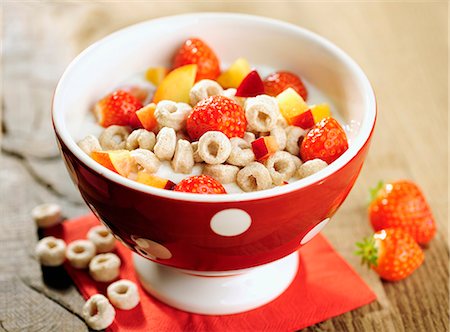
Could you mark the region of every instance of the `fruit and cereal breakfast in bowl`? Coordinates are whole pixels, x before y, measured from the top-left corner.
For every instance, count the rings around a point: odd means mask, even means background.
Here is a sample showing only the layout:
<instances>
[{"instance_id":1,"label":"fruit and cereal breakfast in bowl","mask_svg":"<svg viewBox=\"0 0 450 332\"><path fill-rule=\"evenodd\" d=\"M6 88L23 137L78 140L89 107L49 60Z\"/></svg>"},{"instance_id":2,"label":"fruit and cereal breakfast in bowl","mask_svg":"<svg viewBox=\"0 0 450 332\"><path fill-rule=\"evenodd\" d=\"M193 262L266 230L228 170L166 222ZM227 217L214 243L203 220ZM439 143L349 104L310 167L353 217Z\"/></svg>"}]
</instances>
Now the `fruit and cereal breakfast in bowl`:
<instances>
[{"instance_id":1,"label":"fruit and cereal breakfast in bowl","mask_svg":"<svg viewBox=\"0 0 450 332\"><path fill-rule=\"evenodd\" d=\"M55 130L65 163L83 198L99 219L128 247L140 255L160 264L201 274L218 274L259 266L285 258L313 238L328 222L349 193L361 169L375 123L376 109L374 94L364 73L349 56L325 39L298 27L273 20L237 14L190 14L159 19L138 24L114 33L88 48L71 63L58 83L53 102L53 118Z\"/></svg>"}]
</instances>

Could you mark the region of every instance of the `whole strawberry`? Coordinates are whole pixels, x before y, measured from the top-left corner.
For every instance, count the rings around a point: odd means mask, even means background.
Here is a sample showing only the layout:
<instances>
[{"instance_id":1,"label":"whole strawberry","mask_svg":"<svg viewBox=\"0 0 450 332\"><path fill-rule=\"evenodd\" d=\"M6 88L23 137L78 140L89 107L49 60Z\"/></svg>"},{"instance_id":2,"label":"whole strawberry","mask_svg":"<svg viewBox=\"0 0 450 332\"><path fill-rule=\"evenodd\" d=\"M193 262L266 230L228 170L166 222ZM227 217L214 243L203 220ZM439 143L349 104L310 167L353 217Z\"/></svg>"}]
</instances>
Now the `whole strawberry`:
<instances>
[{"instance_id":1,"label":"whole strawberry","mask_svg":"<svg viewBox=\"0 0 450 332\"><path fill-rule=\"evenodd\" d=\"M205 175L197 175L195 176L191 176L184 179L174 187L174 191L193 193L202 194L225 194L227 193L225 189L220 182L209 176Z\"/></svg>"},{"instance_id":2,"label":"whole strawberry","mask_svg":"<svg viewBox=\"0 0 450 332\"><path fill-rule=\"evenodd\" d=\"M94 110L99 124L104 127L115 125L139 127L140 123L135 113L143 107L142 102L129 92L122 90L117 90L97 102Z\"/></svg>"},{"instance_id":3,"label":"whole strawberry","mask_svg":"<svg viewBox=\"0 0 450 332\"><path fill-rule=\"evenodd\" d=\"M196 77L196 81L204 79L216 79L220 74L220 64L218 58L212 49L203 41L197 38L191 38L186 40L177 53L173 62L173 68L177 68L189 64L197 64L198 67Z\"/></svg>"},{"instance_id":4,"label":"whole strawberry","mask_svg":"<svg viewBox=\"0 0 450 332\"><path fill-rule=\"evenodd\" d=\"M294 89L306 102L308 94L305 86L299 76L287 71L280 71L270 74L264 81L265 93L271 96L276 96L288 88Z\"/></svg>"},{"instance_id":5,"label":"whole strawberry","mask_svg":"<svg viewBox=\"0 0 450 332\"><path fill-rule=\"evenodd\" d=\"M355 253L361 256L361 262L374 270L384 279L390 281L397 281L405 278L414 272L424 261L424 254L420 247L408 233L399 229L388 228L384 230L379 231L372 236L357 244L359 250Z\"/></svg>"},{"instance_id":6,"label":"whole strawberry","mask_svg":"<svg viewBox=\"0 0 450 332\"><path fill-rule=\"evenodd\" d=\"M243 137L246 129L247 123L244 110L241 106L231 99L226 97L217 95L202 100L194 107L187 119L186 128L189 135L192 140L198 140L206 131L220 131L225 134L228 138L237 137Z\"/></svg>"},{"instance_id":7,"label":"whole strawberry","mask_svg":"<svg viewBox=\"0 0 450 332\"><path fill-rule=\"evenodd\" d=\"M344 130L335 119L331 117L328 117L323 119L318 123L314 125L312 129L308 133L300 144L300 157L305 162L314 159L321 159L329 164L336 160L340 156L348 149L348 141Z\"/></svg>"},{"instance_id":8,"label":"whole strawberry","mask_svg":"<svg viewBox=\"0 0 450 332\"><path fill-rule=\"evenodd\" d=\"M400 228L410 233L417 243L424 245L428 243L434 236L436 232L436 225L430 208L420 188L413 182L406 180L400 180L384 184L381 181L378 185L372 192L372 200L368 208L369 216L370 221L375 231L386 228L393 227Z\"/></svg>"}]
</instances>

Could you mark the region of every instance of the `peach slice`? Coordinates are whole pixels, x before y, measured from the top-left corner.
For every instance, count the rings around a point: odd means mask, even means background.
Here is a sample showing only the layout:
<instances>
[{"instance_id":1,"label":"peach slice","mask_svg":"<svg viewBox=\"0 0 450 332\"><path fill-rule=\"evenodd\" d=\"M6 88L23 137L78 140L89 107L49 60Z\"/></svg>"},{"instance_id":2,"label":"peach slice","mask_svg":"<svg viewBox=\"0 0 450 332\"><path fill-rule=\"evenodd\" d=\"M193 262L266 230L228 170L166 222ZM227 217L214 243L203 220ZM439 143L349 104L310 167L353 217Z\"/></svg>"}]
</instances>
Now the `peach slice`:
<instances>
[{"instance_id":1,"label":"peach slice","mask_svg":"<svg viewBox=\"0 0 450 332\"><path fill-rule=\"evenodd\" d=\"M246 76L238 87L235 96L238 97L255 97L264 94L265 92L263 81L256 70L253 70Z\"/></svg>"},{"instance_id":2,"label":"peach slice","mask_svg":"<svg viewBox=\"0 0 450 332\"><path fill-rule=\"evenodd\" d=\"M266 159L273 154L278 150L278 145L274 136L265 136L265 137L261 137L251 142L253 153L254 151L255 159L258 161L262 161Z\"/></svg>"},{"instance_id":3,"label":"peach slice","mask_svg":"<svg viewBox=\"0 0 450 332\"><path fill-rule=\"evenodd\" d=\"M155 103L151 103L136 111L136 115L142 125L143 128L149 131L151 131L155 129L157 125L157 121L154 115L155 109L156 109L156 105Z\"/></svg>"},{"instance_id":4,"label":"peach slice","mask_svg":"<svg viewBox=\"0 0 450 332\"><path fill-rule=\"evenodd\" d=\"M308 106L301 96L292 88L288 88L275 97L278 103L280 111L284 118L291 124L293 118L308 110Z\"/></svg>"},{"instance_id":5,"label":"peach slice","mask_svg":"<svg viewBox=\"0 0 450 332\"><path fill-rule=\"evenodd\" d=\"M147 80L152 83L155 87L158 87L166 76L167 76L168 70L167 68L163 67L152 67L148 69L147 70L145 74L146 80Z\"/></svg>"},{"instance_id":6,"label":"peach slice","mask_svg":"<svg viewBox=\"0 0 450 332\"><path fill-rule=\"evenodd\" d=\"M292 118L291 124L295 126L302 127L300 128L307 129L312 128L315 124L319 122L323 119L327 117L331 116L330 107L326 104L320 104L318 105L314 105L308 110Z\"/></svg>"},{"instance_id":7,"label":"peach slice","mask_svg":"<svg viewBox=\"0 0 450 332\"><path fill-rule=\"evenodd\" d=\"M111 150L107 151L93 151L90 156L97 162L103 166L123 176L127 177L130 173L136 169L136 164L129 151L127 150Z\"/></svg>"},{"instance_id":8,"label":"peach slice","mask_svg":"<svg viewBox=\"0 0 450 332\"><path fill-rule=\"evenodd\" d=\"M251 70L250 65L246 59L242 58L238 58L232 65L217 78L217 82L224 88L237 88L241 83L245 77L249 74Z\"/></svg>"},{"instance_id":9,"label":"peach slice","mask_svg":"<svg viewBox=\"0 0 450 332\"><path fill-rule=\"evenodd\" d=\"M175 69L168 73L168 74L162 81L158 87L155 93L153 100L154 103L157 103L162 100L170 100L176 102L180 102L189 103L190 99L189 97L189 93L194 84L196 76L197 70L197 64L189 64Z\"/></svg>"},{"instance_id":10,"label":"peach slice","mask_svg":"<svg viewBox=\"0 0 450 332\"><path fill-rule=\"evenodd\" d=\"M171 190L175 185L172 181L150 174L144 171L139 171L137 175L137 177L136 181L143 184L158 188Z\"/></svg>"}]
</instances>

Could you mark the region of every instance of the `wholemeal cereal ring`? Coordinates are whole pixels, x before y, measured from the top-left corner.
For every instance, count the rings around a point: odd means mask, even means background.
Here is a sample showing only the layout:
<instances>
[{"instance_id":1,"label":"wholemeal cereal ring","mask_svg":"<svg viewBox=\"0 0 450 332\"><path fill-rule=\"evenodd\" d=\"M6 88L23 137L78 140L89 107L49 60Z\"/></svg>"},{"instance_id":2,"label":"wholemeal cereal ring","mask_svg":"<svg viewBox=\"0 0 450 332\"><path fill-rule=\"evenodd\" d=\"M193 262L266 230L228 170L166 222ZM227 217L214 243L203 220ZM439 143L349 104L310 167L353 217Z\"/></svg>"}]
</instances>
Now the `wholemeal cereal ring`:
<instances>
[{"instance_id":1,"label":"wholemeal cereal ring","mask_svg":"<svg viewBox=\"0 0 450 332\"><path fill-rule=\"evenodd\" d=\"M286 145L286 151L296 156L299 155L300 149L299 147L300 139L306 135L306 131L303 129L299 127L295 126L287 126L289 127L285 128L287 138Z\"/></svg>"},{"instance_id":2,"label":"wholemeal cereal ring","mask_svg":"<svg viewBox=\"0 0 450 332\"><path fill-rule=\"evenodd\" d=\"M156 156L160 160L171 160L174 154L176 146L176 134L174 129L167 127L163 127L159 132L156 138L156 143L154 147L154 152Z\"/></svg>"},{"instance_id":3,"label":"wholemeal cereal ring","mask_svg":"<svg viewBox=\"0 0 450 332\"><path fill-rule=\"evenodd\" d=\"M285 131L282 127L278 126L277 126L271 130L269 134L274 137L277 143L278 147L279 150L282 151L286 148L287 140L287 136Z\"/></svg>"},{"instance_id":4,"label":"wholemeal cereal ring","mask_svg":"<svg viewBox=\"0 0 450 332\"><path fill-rule=\"evenodd\" d=\"M160 160L158 159L154 153L148 150L144 149L137 149L132 151L131 150L130 154L133 158L137 164L139 166L149 173L153 173L157 172L161 164Z\"/></svg>"},{"instance_id":5,"label":"wholemeal cereal ring","mask_svg":"<svg viewBox=\"0 0 450 332\"><path fill-rule=\"evenodd\" d=\"M112 253L105 253L103 254L99 254L92 258L89 264L89 272L91 276L95 281L104 282L109 282L115 279L119 276L121 262L119 257Z\"/></svg>"},{"instance_id":6,"label":"wholemeal cereal ring","mask_svg":"<svg viewBox=\"0 0 450 332\"><path fill-rule=\"evenodd\" d=\"M189 94L190 100L190 105L194 106L200 101L209 97L216 95L221 95L224 89L215 81L207 79L204 79L197 82L191 89Z\"/></svg>"},{"instance_id":7,"label":"wholemeal cereal ring","mask_svg":"<svg viewBox=\"0 0 450 332\"><path fill-rule=\"evenodd\" d=\"M221 183L224 184L232 183L236 181L237 174L239 170L239 167L231 165L219 164L215 165L206 165L203 169L203 174L208 175L212 177Z\"/></svg>"},{"instance_id":8,"label":"wholemeal cereal ring","mask_svg":"<svg viewBox=\"0 0 450 332\"><path fill-rule=\"evenodd\" d=\"M80 148L88 155L90 156L92 152L96 151L100 151L103 149L102 148L99 142L98 138L92 135L88 135L77 143Z\"/></svg>"},{"instance_id":9,"label":"wholemeal cereal ring","mask_svg":"<svg viewBox=\"0 0 450 332\"><path fill-rule=\"evenodd\" d=\"M311 175L318 172L323 169L327 167L328 165L326 162L320 159L314 159L304 162L298 169L298 175L301 179Z\"/></svg>"},{"instance_id":10,"label":"wholemeal cereal ring","mask_svg":"<svg viewBox=\"0 0 450 332\"><path fill-rule=\"evenodd\" d=\"M82 316L86 323L91 329L96 330L101 330L105 329L113 323L115 316L115 309L104 295L96 294L91 296L84 305L82 311Z\"/></svg>"},{"instance_id":11,"label":"wholemeal cereal ring","mask_svg":"<svg viewBox=\"0 0 450 332\"><path fill-rule=\"evenodd\" d=\"M144 129L135 129L128 137L126 143L126 149L129 150L134 150L138 148L150 150L153 150L154 146L156 142L156 138L154 133L150 131L148 131Z\"/></svg>"},{"instance_id":12,"label":"wholemeal cereal ring","mask_svg":"<svg viewBox=\"0 0 450 332\"><path fill-rule=\"evenodd\" d=\"M76 240L67 245L66 256L69 262L74 268L81 269L87 268L91 260L96 254L96 248L93 242L89 240Z\"/></svg>"},{"instance_id":13,"label":"wholemeal cereal ring","mask_svg":"<svg viewBox=\"0 0 450 332\"><path fill-rule=\"evenodd\" d=\"M137 306L140 301L137 285L131 281L126 279L122 279L110 284L107 288L107 295L111 303L117 308L124 310L129 310Z\"/></svg>"},{"instance_id":14,"label":"wholemeal cereal ring","mask_svg":"<svg viewBox=\"0 0 450 332\"><path fill-rule=\"evenodd\" d=\"M44 266L59 266L64 262L65 258L66 244L62 239L58 239L52 236L47 236L49 237L45 237L38 242L36 246L35 253L40 263Z\"/></svg>"},{"instance_id":15,"label":"wholemeal cereal ring","mask_svg":"<svg viewBox=\"0 0 450 332\"><path fill-rule=\"evenodd\" d=\"M226 161L230 154L231 150L231 145L230 141L226 135L219 131L209 131L202 135L199 140L198 147L198 153L202 160L209 164L220 164Z\"/></svg>"},{"instance_id":16,"label":"wholemeal cereal ring","mask_svg":"<svg viewBox=\"0 0 450 332\"><path fill-rule=\"evenodd\" d=\"M32 209L31 214L33 219L39 228L45 228L53 226L60 223L62 220L62 215L60 206L58 204L50 203L46 203L37 206Z\"/></svg>"},{"instance_id":17,"label":"wholemeal cereal ring","mask_svg":"<svg viewBox=\"0 0 450 332\"><path fill-rule=\"evenodd\" d=\"M155 110L154 115L158 123L160 128L166 127L173 128L176 132L185 128L186 122L188 116L192 110L191 106L185 103L178 103L168 100L163 100L158 103Z\"/></svg>"},{"instance_id":18,"label":"wholemeal cereal ring","mask_svg":"<svg viewBox=\"0 0 450 332\"><path fill-rule=\"evenodd\" d=\"M194 161L195 163L199 163L203 162L203 161L198 152L198 141L194 142L192 142L191 145L193 151L193 155Z\"/></svg>"},{"instance_id":19,"label":"wholemeal cereal ring","mask_svg":"<svg viewBox=\"0 0 450 332\"><path fill-rule=\"evenodd\" d=\"M303 164L302 160L299 157L292 155L291 156L294 162L296 169L298 170L301 165Z\"/></svg>"},{"instance_id":20,"label":"wholemeal cereal ring","mask_svg":"<svg viewBox=\"0 0 450 332\"><path fill-rule=\"evenodd\" d=\"M293 159L291 154L287 152L283 151L277 151L266 160L265 164L269 172L273 182L276 185L281 185L285 181L289 180L296 172L296 167Z\"/></svg>"},{"instance_id":21,"label":"wholemeal cereal ring","mask_svg":"<svg viewBox=\"0 0 450 332\"><path fill-rule=\"evenodd\" d=\"M268 189L272 186L272 179L268 170L265 166L258 162L252 162L246 166L238 172L236 181L238 185L243 191L248 192L257 191L261 190Z\"/></svg>"},{"instance_id":22,"label":"wholemeal cereal ring","mask_svg":"<svg viewBox=\"0 0 450 332\"><path fill-rule=\"evenodd\" d=\"M99 138L100 146L105 150L111 150L126 149L126 143L128 136L130 133L130 128L126 126L113 125L106 128L102 133Z\"/></svg>"},{"instance_id":23,"label":"wholemeal cereal ring","mask_svg":"<svg viewBox=\"0 0 450 332\"><path fill-rule=\"evenodd\" d=\"M277 126L284 128L288 127L289 125L286 119L281 115L279 115L279 117L277 119Z\"/></svg>"},{"instance_id":24,"label":"wholemeal cereal ring","mask_svg":"<svg viewBox=\"0 0 450 332\"><path fill-rule=\"evenodd\" d=\"M177 143L173 159L171 164L174 172L187 174L191 173L194 165L194 155L192 147L190 142L186 140L180 139Z\"/></svg>"},{"instance_id":25,"label":"wholemeal cereal ring","mask_svg":"<svg viewBox=\"0 0 450 332\"><path fill-rule=\"evenodd\" d=\"M227 160L228 163L237 166L245 166L254 161L255 157L254 153L249 142L241 138L234 137L230 139L231 145L231 151L229 156Z\"/></svg>"},{"instance_id":26,"label":"wholemeal cereal ring","mask_svg":"<svg viewBox=\"0 0 450 332\"><path fill-rule=\"evenodd\" d=\"M233 100L237 103L242 107L244 107L246 98L242 97L236 97L235 95L237 91L237 89L233 88L229 88L227 89L222 91L221 95L228 98Z\"/></svg>"},{"instance_id":27,"label":"wholemeal cereal ring","mask_svg":"<svg viewBox=\"0 0 450 332\"><path fill-rule=\"evenodd\" d=\"M243 139L249 143L253 142L256 138L255 134L252 132L245 132L243 138Z\"/></svg>"},{"instance_id":28,"label":"wholemeal cereal ring","mask_svg":"<svg viewBox=\"0 0 450 332\"><path fill-rule=\"evenodd\" d=\"M103 225L93 226L87 233L87 237L95 246L97 253L104 253L112 251L115 247L115 239L111 232Z\"/></svg>"},{"instance_id":29,"label":"wholemeal cereal ring","mask_svg":"<svg viewBox=\"0 0 450 332\"><path fill-rule=\"evenodd\" d=\"M264 132L268 132L275 128L280 112L276 100L272 97L262 95L252 98L248 98L245 103L245 113L248 124L253 131Z\"/></svg>"}]
</instances>

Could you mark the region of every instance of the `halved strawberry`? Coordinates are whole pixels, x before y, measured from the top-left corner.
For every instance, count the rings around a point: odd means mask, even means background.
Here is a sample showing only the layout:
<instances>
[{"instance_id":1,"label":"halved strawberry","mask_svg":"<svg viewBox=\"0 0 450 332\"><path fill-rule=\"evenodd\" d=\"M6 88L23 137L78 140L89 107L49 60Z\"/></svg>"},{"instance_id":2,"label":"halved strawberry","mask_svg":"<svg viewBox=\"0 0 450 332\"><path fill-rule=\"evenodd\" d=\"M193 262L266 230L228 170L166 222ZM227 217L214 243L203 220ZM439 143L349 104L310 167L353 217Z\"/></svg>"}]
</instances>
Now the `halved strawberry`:
<instances>
[{"instance_id":1,"label":"halved strawberry","mask_svg":"<svg viewBox=\"0 0 450 332\"><path fill-rule=\"evenodd\" d=\"M245 113L242 107L234 101L227 97L216 95L202 100L192 110L187 119L186 128L189 135L192 140L198 140L202 135L208 131L219 131L225 134L228 138L237 137L243 137L244 135L247 124Z\"/></svg>"},{"instance_id":2,"label":"halved strawberry","mask_svg":"<svg viewBox=\"0 0 450 332\"><path fill-rule=\"evenodd\" d=\"M207 175L201 175L191 176L184 179L174 187L174 191L193 193L202 194L225 194L227 193L225 189L220 182L211 177Z\"/></svg>"},{"instance_id":3,"label":"halved strawberry","mask_svg":"<svg viewBox=\"0 0 450 332\"><path fill-rule=\"evenodd\" d=\"M322 120L311 129L305 137L300 145L300 157L305 162L314 159L321 159L329 164L336 160L340 156L348 149L348 143L345 131L343 129L335 119L331 117L327 117Z\"/></svg>"},{"instance_id":4,"label":"halved strawberry","mask_svg":"<svg viewBox=\"0 0 450 332\"><path fill-rule=\"evenodd\" d=\"M307 90L300 77L290 72L284 71L280 71L270 74L264 81L265 93L271 96L276 96L288 88L293 88L306 102L308 94Z\"/></svg>"},{"instance_id":5,"label":"halved strawberry","mask_svg":"<svg viewBox=\"0 0 450 332\"><path fill-rule=\"evenodd\" d=\"M139 127L140 123L136 115L136 111L143 107L142 102L129 92L122 90L117 90L102 99L96 103L94 111L98 121L101 126L106 127L113 125L120 125L124 126L128 125L134 127Z\"/></svg>"},{"instance_id":6,"label":"halved strawberry","mask_svg":"<svg viewBox=\"0 0 450 332\"><path fill-rule=\"evenodd\" d=\"M189 64L197 64L198 68L196 77L196 81L204 79L216 79L220 74L220 64L218 58L212 49L203 41L197 38L191 38L186 40L177 53L173 62L173 68L177 68Z\"/></svg>"}]
</instances>

